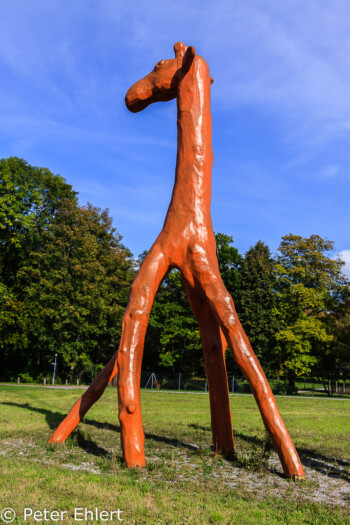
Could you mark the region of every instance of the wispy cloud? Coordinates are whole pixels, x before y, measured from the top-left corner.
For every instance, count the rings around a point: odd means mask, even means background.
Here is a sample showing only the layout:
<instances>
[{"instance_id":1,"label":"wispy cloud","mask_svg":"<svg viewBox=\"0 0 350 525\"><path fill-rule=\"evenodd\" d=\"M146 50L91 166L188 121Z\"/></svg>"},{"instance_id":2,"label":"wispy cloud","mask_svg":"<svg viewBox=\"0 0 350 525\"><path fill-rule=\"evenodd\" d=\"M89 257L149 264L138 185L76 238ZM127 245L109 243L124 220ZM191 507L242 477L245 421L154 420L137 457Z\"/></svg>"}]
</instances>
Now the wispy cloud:
<instances>
[{"instance_id":1,"label":"wispy cloud","mask_svg":"<svg viewBox=\"0 0 350 525\"><path fill-rule=\"evenodd\" d=\"M350 250L345 249L338 253L337 256L345 262L345 265L344 265L342 270L345 275L349 278L350 278Z\"/></svg>"},{"instance_id":2,"label":"wispy cloud","mask_svg":"<svg viewBox=\"0 0 350 525\"><path fill-rule=\"evenodd\" d=\"M257 0L249 2L232 2L225 0L204 4L198 0L190 2L180 1L173 4L151 1L134 1L133 9L120 9L119 3L104 1L99 14L117 29L125 22L122 40L123 48L130 48L130 66L146 71L152 64L152 52L155 60L172 55L171 45L179 39L196 46L198 52L206 58L211 67L215 82L213 90L213 104L229 113L243 104L262 110L267 115L277 116L285 126L286 139L292 143L305 142L319 147L331 138L350 134L350 70L346 58L350 53L350 4L344 0L340 0L330 3L325 0L312 0L308 3L292 0L265 5Z\"/></svg>"},{"instance_id":3,"label":"wispy cloud","mask_svg":"<svg viewBox=\"0 0 350 525\"><path fill-rule=\"evenodd\" d=\"M340 170L340 166L336 165L329 165L321 170L320 175L321 173L321 177L328 179L331 179L335 177L339 174Z\"/></svg>"},{"instance_id":4,"label":"wispy cloud","mask_svg":"<svg viewBox=\"0 0 350 525\"><path fill-rule=\"evenodd\" d=\"M96 57L102 65L114 66L108 72L108 83L118 79L118 68L141 68L145 72L153 66L152 52L155 60L172 55L172 44L179 39L198 45L198 52L204 54L212 68L216 82L213 91L213 102L229 111L241 103L264 107L264 111L278 112L282 120L293 121L299 132L312 135L315 141L336 134L350 132L350 69L345 58L350 55L350 3L340 0L330 3L325 0L315 0L305 3L288 0L267 6L258 1L233 3L227 0L221 0L204 6L199 0L160 4L153 0L133 2L133 9L121 1L103 0L93 9L84 2L53 1L34 4L21 0L14 11L8 1L0 23L0 59L17 75L62 97L67 97L67 91L62 92L62 81L71 83L71 103L76 106L99 105L99 92L103 99L108 89L104 69L96 69ZM89 61L89 53L95 53L94 60Z\"/></svg>"}]
</instances>

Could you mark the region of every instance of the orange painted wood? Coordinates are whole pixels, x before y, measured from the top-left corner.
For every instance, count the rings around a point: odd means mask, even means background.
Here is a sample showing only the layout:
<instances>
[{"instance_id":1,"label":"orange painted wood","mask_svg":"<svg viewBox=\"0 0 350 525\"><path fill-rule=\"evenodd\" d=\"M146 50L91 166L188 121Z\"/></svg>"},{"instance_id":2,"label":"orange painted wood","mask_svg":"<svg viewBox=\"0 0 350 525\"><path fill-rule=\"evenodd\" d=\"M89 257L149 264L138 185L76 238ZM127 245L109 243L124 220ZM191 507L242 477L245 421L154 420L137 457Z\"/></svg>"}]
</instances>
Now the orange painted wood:
<instances>
[{"instance_id":1,"label":"orange painted wood","mask_svg":"<svg viewBox=\"0 0 350 525\"><path fill-rule=\"evenodd\" d=\"M175 59L161 60L149 74L131 87L126 94L126 105L131 112L138 112L155 102L177 99L177 124L178 130L175 181L171 200L162 230L146 257L132 286L129 302L122 322L122 335L118 351L93 382L50 438L51 443L63 442L102 393L118 370L118 400L123 454L128 467L145 466L144 443L140 397L140 380L144 341L149 317L156 292L167 271L172 268L178 268L182 275L183 284L200 329L210 396L212 428L215 450L231 457L235 452L224 354L227 343L237 364L249 382L262 416L263 421L281 460L286 477L304 478L304 471L293 443L281 417L269 384L238 319L234 304L221 279L216 256L216 247L210 211L211 195L211 175L213 162L210 99L212 79L207 64L203 58L195 54L195 49L180 43L175 44Z\"/></svg>"}]
</instances>

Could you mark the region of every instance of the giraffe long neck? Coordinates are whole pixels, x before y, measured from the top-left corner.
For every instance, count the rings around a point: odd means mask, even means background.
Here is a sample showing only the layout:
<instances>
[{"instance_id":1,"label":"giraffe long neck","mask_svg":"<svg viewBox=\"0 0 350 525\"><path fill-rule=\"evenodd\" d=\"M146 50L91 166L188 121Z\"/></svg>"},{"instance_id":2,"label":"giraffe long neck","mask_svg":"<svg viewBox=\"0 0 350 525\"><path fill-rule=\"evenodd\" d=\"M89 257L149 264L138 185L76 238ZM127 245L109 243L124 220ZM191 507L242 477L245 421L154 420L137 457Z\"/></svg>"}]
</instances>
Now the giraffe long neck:
<instances>
[{"instance_id":1,"label":"giraffe long neck","mask_svg":"<svg viewBox=\"0 0 350 525\"><path fill-rule=\"evenodd\" d=\"M179 84L177 96L177 126L178 130L177 147L178 145L174 188L165 224L173 220L193 223L194 228L211 225L210 205L211 197L211 176L213 160L212 143L212 121L210 107L210 92L211 88L209 70L205 61L200 57L196 57L191 69Z\"/></svg>"}]
</instances>

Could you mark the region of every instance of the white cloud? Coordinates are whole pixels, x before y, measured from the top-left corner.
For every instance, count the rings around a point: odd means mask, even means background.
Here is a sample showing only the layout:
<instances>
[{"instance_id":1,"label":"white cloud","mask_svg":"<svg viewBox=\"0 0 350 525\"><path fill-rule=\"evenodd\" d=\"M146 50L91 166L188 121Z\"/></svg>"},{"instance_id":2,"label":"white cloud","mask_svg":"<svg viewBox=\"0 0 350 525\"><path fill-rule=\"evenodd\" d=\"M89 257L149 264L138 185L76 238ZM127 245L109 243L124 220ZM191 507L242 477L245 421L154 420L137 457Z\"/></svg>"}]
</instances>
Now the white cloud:
<instances>
[{"instance_id":1,"label":"white cloud","mask_svg":"<svg viewBox=\"0 0 350 525\"><path fill-rule=\"evenodd\" d=\"M120 9L119 3L105 0L100 10L100 19L117 29L123 29L119 34L123 49L128 49L130 66L138 71L146 72L158 59L172 56L172 44L179 39L196 47L197 52L206 58L215 79L212 95L214 105L228 113L245 103L253 108L258 106L268 115L277 116L281 122L286 123L285 132L287 140L305 146L305 142L314 144L319 147L330 138L349 135L350 109L350 70L346 57L350 56L350 4L345 0L336 0L331 3L325 0L311 0L307 2L288 0L266 4L257 0L232 2L228 0L218 0L214 3L203 4L197 0L161 4L152 0L135 1L132 9Z\"/></svg>"},{"instance_id":2,"label":"white cloud","mask_svg":"<svg viewBox=\"0 0 350 525\"><path fill-rule=\"evenodd\" d=\"M340 167L337 165L329 165L321 170L321 174L322 178L329 179L331 179L335 177L339 174L340 170Z\"/></svg>"},{"instance_id":3,"label":"white cloud","mask_svg":"<svg viewBox=\"0 0 350 525\"><path fill-rule=\"evenodd\" d=\"M350 250L345 249L338 253L337 256L341 258L345 263L345 264L342 269L343 273L349 278L350 278Z\"/></svg>"},{"instance_id":4,"label":"white cloud","mask_svg":"<svg viewBox=\"0 0 350 525\"><path fill-rule=\"evenodd\" d=\"M302 125L304 133L312 134L318 140L335 134L347 132L350 115L350 93L348 88L350 81L350 69L343 58L350 53L350 5L342 0L334 3L312 1L298 5L298 2L284 1L286 2L270 4L269 8L257 2L240 4L222 23L223 27L232 21L236 21L231 32L224 29L218 33L216 45L231 54L221 53L222 62L226 61L226 68L223 63L221 74L225 85L225 96L218 95L227 107L234 103L261 104L265 110L271 109L278 112L282 120L298 121L299 132Z\"/></svg>"}]
</instances>

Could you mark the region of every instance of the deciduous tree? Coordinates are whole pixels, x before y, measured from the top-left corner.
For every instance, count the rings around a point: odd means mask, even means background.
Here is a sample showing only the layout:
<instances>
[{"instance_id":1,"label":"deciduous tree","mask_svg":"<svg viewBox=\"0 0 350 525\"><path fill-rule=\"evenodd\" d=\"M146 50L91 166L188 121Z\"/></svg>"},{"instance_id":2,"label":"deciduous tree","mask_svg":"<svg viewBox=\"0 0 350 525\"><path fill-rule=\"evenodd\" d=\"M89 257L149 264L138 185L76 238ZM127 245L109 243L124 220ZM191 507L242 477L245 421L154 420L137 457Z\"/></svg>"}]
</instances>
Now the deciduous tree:
<instances>
[{"instance_id":1,"label":"deciduous tree","mask_svg":"<svg viewBox=\"0 0 350 525\"><path fill-rule=\"evenodd\" d=\"M107 212L89 205L82 207L78 205L75 193L62 177L56 176L46 169L34 168L19 159L1 160L1 185L0 216L6 218L1 233L1 258L2 268L0 284L1 307L0 328L3 378L8 379L23 371L33 376L50 373L53 356L57 352L60 374L69 375L94 374L99 366L112 355L120 336L120 323L129 292L130 284L134 276L131 253L121 243L121 237L112 226L112 221Z\"/></svg>"},{"instance_id":2,"label":"deciduous tree","mask_svg":"<svg viewBox=\"0 0 350 525\"><path fill-rule=\"evenodd\" d=\"M278 346L278 358L280 371L288 377L290 384L294 384L296 376L309 374L316 365L322 352L333 344L335 340L334 332L330 331L327 321L331 312L335 310L347 286L347 282L341 271L343 263L340 259L330 256L334 249L334 243L323 239L317 235L313 235L308 238L290 234L283 237L279 249L279 254L276 265L278 306L276 312L281 327L276 335Z\"/></svg>"}]
</instances>

